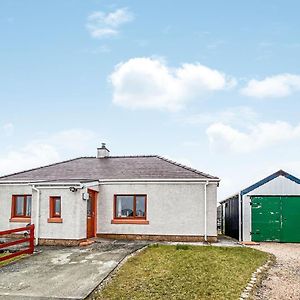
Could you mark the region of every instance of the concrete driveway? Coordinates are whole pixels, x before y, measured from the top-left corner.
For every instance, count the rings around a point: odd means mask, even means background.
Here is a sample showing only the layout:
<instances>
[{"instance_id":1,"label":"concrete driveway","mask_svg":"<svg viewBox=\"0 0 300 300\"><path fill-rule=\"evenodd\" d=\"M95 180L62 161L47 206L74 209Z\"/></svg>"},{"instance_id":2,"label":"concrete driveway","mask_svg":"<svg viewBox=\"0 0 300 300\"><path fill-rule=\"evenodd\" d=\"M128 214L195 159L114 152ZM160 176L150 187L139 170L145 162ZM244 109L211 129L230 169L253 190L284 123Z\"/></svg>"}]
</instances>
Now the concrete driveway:
<instances>
[{"instance_id":1,"label":"concrete driveway","mask_svg":"<svg viewBox=\"0 0 300 300\"><path fill-rule=\"evenodd\" d=\"M300 299L300 244L282 243L262 243L258 246L254 246L253 248L264 251L272 253L276 256L276 263L271 268L268 272L266 279L262 283L261 287L258 289L254 299L259 300L271 299L274 300L293 299L298 300Z\"/></svg>"},{"instance_id":2,"label":"concrete driveway","mask_svg":"<svg viewBox=\"0 0 300 300\"><path fill-rule=\"evenodd\" d=\"M0 268L0 299L36 299L85 299L119 263L125 257L143 246L147 243L137 241L127 242L102 240L101 242L97 242L85 248L76 247L72 248L42 247L38 249L42 252L21 260L13 264Z\"/></svg>"}]
</instances>

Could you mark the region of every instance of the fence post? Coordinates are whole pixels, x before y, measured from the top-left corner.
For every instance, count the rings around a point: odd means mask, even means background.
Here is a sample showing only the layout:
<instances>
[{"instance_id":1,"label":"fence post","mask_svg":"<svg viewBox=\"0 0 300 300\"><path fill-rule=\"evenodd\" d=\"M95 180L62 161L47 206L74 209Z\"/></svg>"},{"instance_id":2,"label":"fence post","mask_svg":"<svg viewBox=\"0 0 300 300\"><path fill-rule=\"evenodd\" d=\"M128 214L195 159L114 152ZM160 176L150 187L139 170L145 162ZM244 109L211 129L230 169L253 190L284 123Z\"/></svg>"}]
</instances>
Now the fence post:
<instances>
[{"instance_id":1,"label":"fence post","mask_svg":"<svg viewBox=\"0 0 300 300\"><path fill-rule=\"evenodd\" d=\"M30 227L30 234L29 249L29 253L32 254L33 254L34 250L34 229L35 227L33 223Z\"/></svg>"}]
</instances>

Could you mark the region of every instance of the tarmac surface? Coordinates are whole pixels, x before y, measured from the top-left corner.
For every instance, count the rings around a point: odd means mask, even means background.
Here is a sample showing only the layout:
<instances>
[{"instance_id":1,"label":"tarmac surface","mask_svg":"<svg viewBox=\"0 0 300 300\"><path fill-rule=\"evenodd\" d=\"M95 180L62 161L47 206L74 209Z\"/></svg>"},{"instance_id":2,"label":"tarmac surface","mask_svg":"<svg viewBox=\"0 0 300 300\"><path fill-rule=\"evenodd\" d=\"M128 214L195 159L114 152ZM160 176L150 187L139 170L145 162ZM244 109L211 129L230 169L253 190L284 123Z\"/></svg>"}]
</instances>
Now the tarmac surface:
<instances>
[{"instance_id":1,"label":"tarmac surface","mask_svg":"<svg viewBox=\"0 0 300 300\"><path fill-rule=\"evenodd\" d=\"M126 256L141 248L147 244L146 242L136 241L122 241L100 240L95 243L84 248L80 247L37 247L38 253L33 255L19 260L0 269L0 299L17 299L21 300L40 299L83 299L87 297Z\"/></svg>"}]
</instances>

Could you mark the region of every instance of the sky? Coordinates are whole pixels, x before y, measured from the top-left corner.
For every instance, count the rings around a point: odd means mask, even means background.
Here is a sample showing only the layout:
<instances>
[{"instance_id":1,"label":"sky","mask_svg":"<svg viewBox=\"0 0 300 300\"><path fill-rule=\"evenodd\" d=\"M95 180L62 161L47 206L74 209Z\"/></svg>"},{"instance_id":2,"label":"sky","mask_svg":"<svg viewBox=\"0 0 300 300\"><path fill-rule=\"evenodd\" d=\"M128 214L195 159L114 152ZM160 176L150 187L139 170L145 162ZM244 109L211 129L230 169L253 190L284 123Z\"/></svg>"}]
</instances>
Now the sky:
<instances>
[{"instance_id":1,"label":"sky","mask_svg":"<svg viewBox=\"0 0 300 300\"><path fill-rule=\"evenodd\" d=\"M6 174L81 156L94 156L99 145L105 141L112 155L157 154L220 177L219 201L280 169L300 177L300 101L300 36L299 1L283 0L257 1L222 0L198 1L161 0L143 1L65 0L39 1L1 0L0 8L0 175Z\"/></svg>"}]
</instances>

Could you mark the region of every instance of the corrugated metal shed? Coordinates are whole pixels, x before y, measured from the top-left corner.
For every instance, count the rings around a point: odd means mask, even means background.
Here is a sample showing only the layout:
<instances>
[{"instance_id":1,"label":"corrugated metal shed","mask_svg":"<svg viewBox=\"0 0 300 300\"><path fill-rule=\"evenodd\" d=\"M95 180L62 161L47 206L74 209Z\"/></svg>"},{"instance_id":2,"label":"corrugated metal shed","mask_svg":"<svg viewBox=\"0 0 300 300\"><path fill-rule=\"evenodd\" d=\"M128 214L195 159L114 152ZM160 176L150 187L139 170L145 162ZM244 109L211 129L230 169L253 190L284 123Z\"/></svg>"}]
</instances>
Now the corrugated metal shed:
<instances>
[{"instance_id":1,"label":"corrugated metal shed","mask_svg":"<svg viewBox=\"0 0 300 300\"><path fill-rule=\"evenodd\" d=\"M300 201L300 179L282 170L280 170L242 190L238 193L220 202L223 208L223 220L224 228L223 233L236 238L237 236L240 241L249 241L253 240L253 234L252 218L253 220L252 211L252 200L256 196L260 196L261 204L265 196L273 196L274 202L278 200L282 202L283 200L279 197L284 197L286 196L291 197L290 201L284 200L292 203L298 196ZM268 213L271 214L275 212L273 212L266 210L263 212L266 214L265 218L268 218ZM282 223L283 216L281 214L279 222L284 225L284 219ZM238 218L238 234L236 234L236 221ZM300 210L299 212L299 227L300 225ZM237 215L231 211L238 212ZM226 210L226 206L231 208Z\"/></svg>"}]
</instances>

